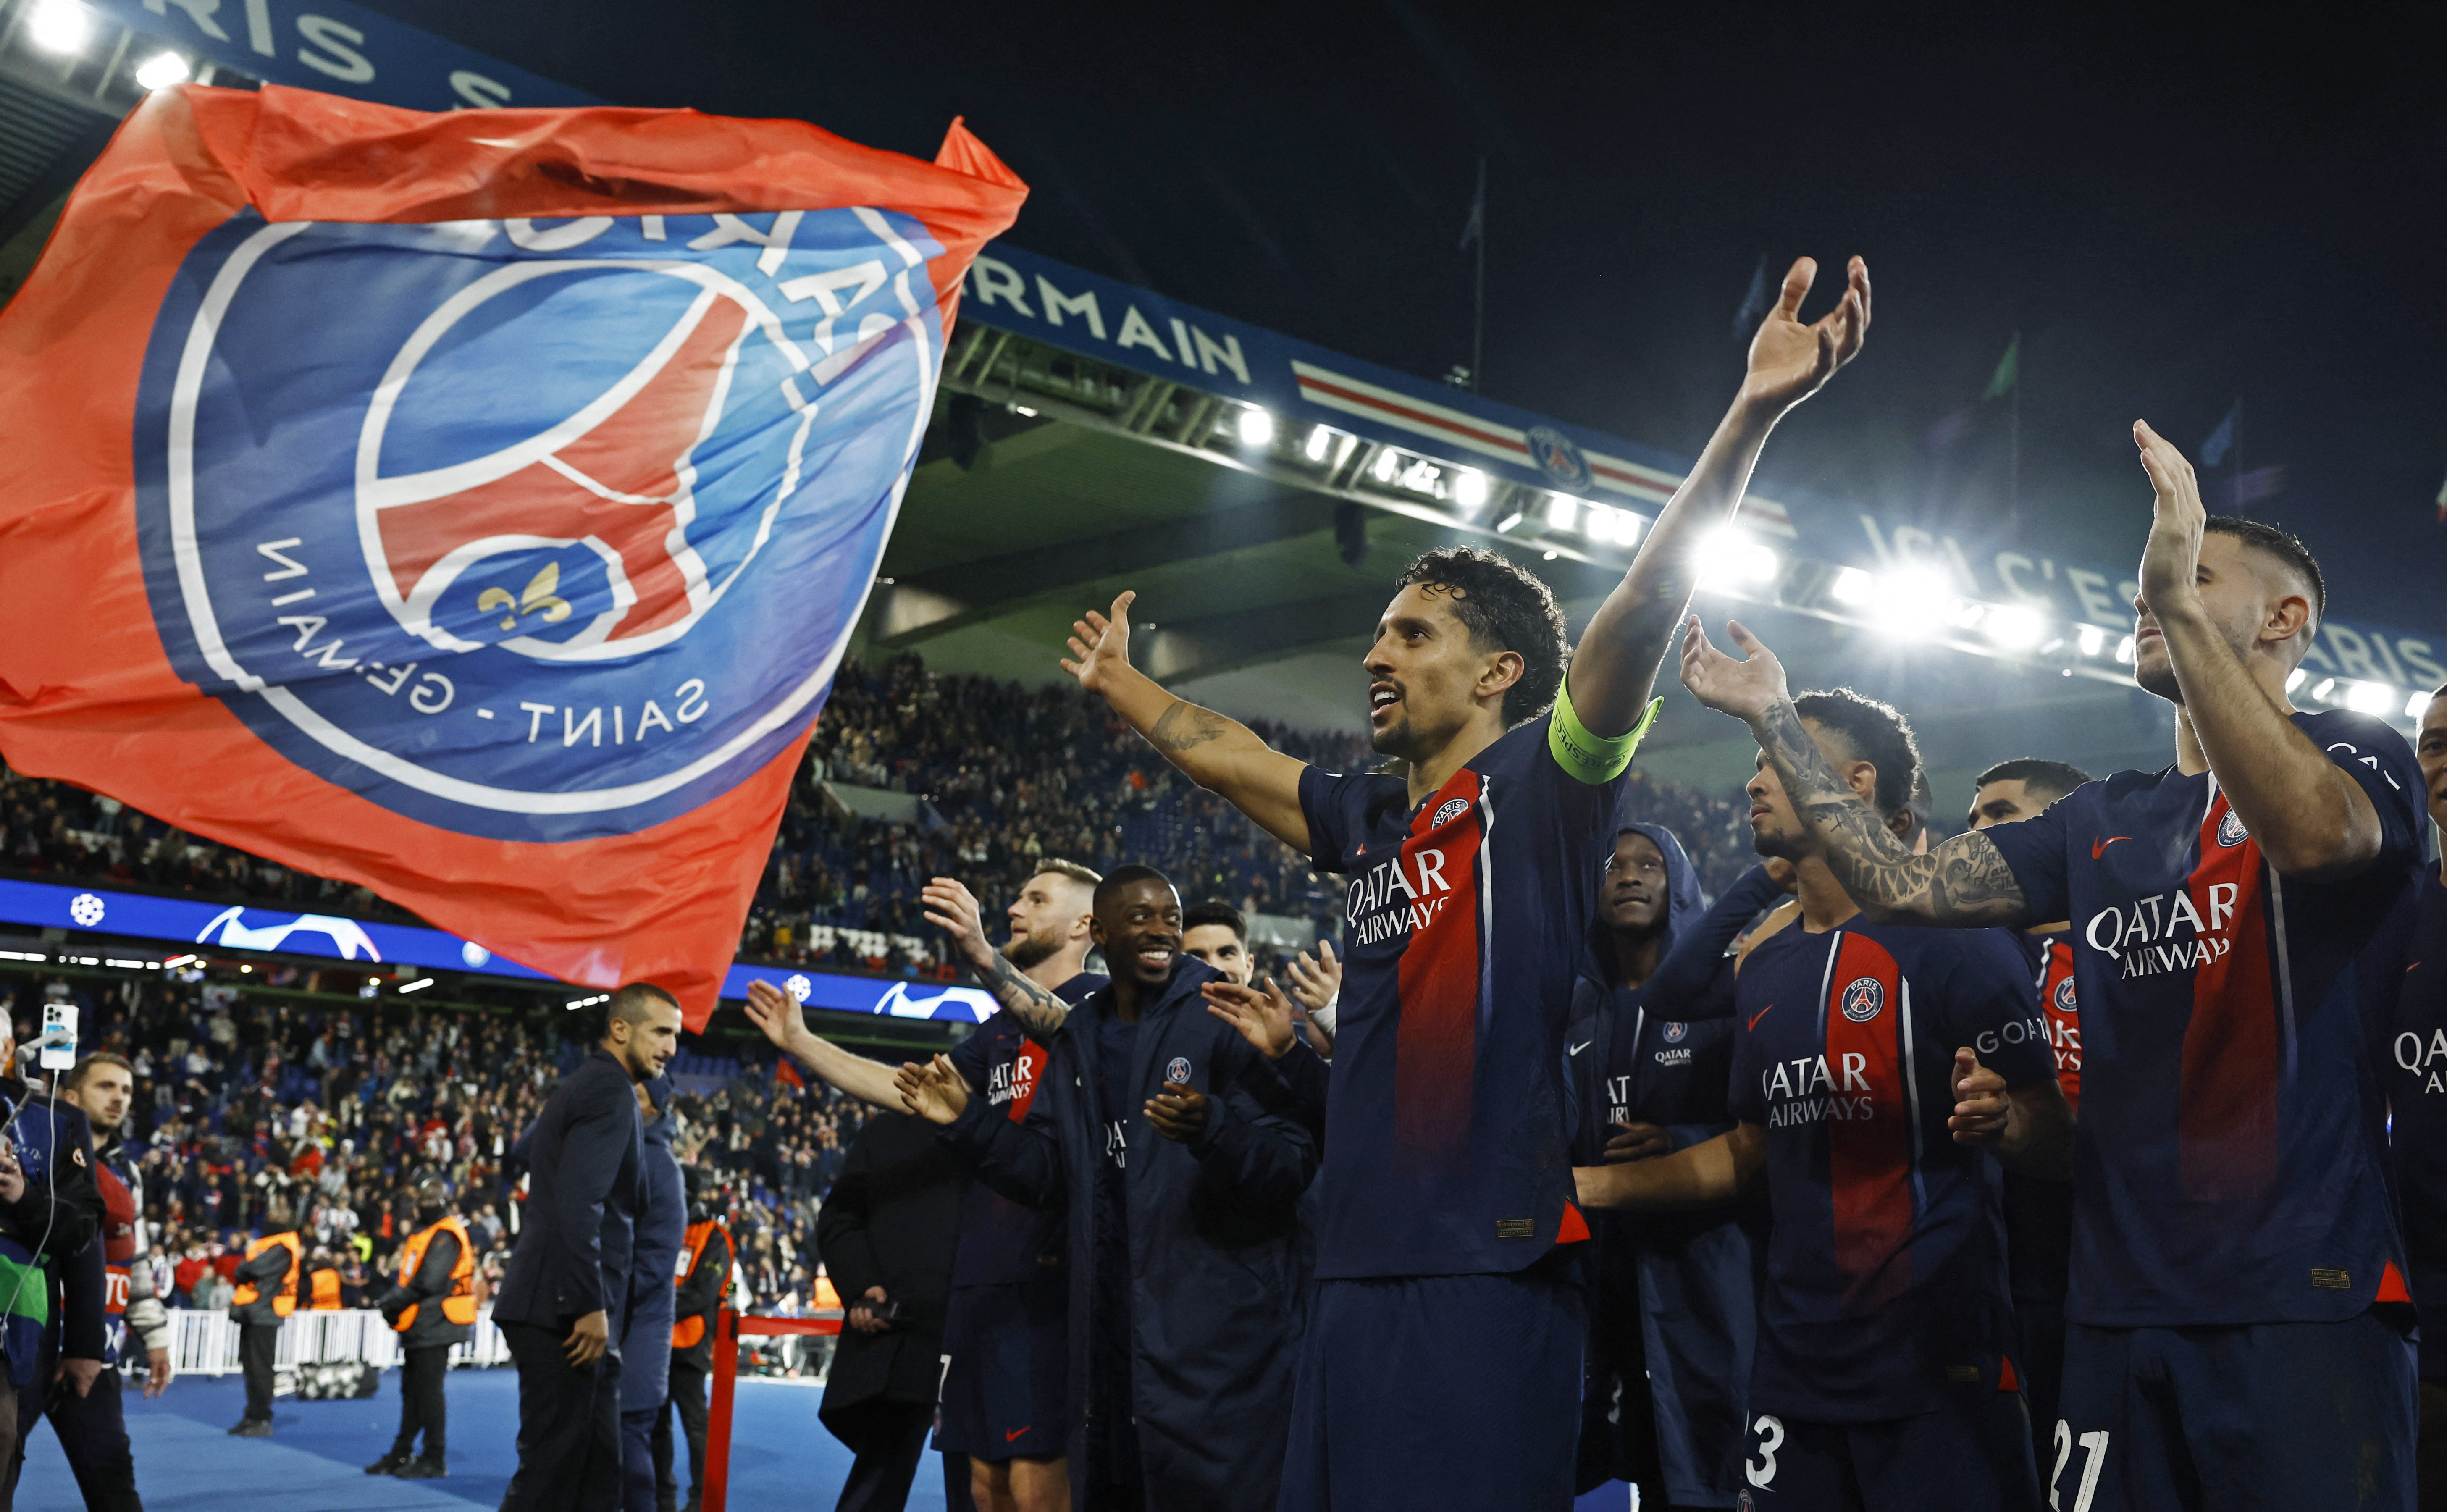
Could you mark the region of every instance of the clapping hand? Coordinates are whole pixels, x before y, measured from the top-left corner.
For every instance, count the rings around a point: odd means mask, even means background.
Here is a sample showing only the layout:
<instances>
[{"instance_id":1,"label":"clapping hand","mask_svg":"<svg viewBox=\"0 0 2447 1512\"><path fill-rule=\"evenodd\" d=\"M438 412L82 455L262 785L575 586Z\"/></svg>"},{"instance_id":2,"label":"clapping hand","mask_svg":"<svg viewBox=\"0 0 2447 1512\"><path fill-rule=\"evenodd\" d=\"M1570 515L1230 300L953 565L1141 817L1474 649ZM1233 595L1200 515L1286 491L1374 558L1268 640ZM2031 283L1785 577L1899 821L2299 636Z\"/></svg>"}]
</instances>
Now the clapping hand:
<instances>
[{"instance_id":1,"label":"clapping hand","mask_svg":"<svg viewBox=\"0 0 2447 1512\"><path fill-rule=\"evenodd\" d=\"M1247 1042L1271 1060L1289 1052L1294 1043L1293 1004L1272 978L1265 978L1259 987L1244 987L1218 979L1201 985L1208 1011L1239 1031Z\"/></svg>"},{"instance_id":2,"label":"clapping hand","mask_svg":"<svg viewBox=\"0 0 2447 1512\"><path fill-rule=\"evenodd\" d=\"M932 879L921 890L920 900L925 919L948 935L952 952L980 975L991 971L996 952L985 936L979 904L972 892L957 879L939 877Z\"/></svg>"},{"instance_id":3,"label":"clapping hand","mask_svg":"<svg viewBox=\"0 0 2447 1512\"><path fill-rule=\"evenodd\" d=\"M1332 1057L1334 1042L1332 1032L1318 1021L1318 1014L1326 1012L1337 996L1343 977L1343 967L1329 939L1319 938L1315 956L1304 954L1294 957L1286 966L1296 998L1310 1028L1313 1045L1321 1056Z\"/></svg>"},{"instance_id":4,"label":"clapping hand","mask_svg":"<svg viewBox=\"0 0 2447 1512\"><path fill-rule=\"evenodd\" d=\"M938 1054L928 1064L905 1063L894 1079L907 1112L940 1125L951 1125L966 1107L970 1093L966 1082L946 1056Z\"/></svg>"},{"instance_id":5,"label":"clapping hand","mask_svg":"<svg viewBox=\"0 0 2447 1512\"><path fill-rule=\"evenodd\" d=\"M1210 1099L1185 1082L1167 1082L1155 1097L1145 1103L1143 1111L1160 1135L1176 1143L1186 1143L1194 1141L1205 1129L1209 1114Z\"/></svg>"}]
</instances>

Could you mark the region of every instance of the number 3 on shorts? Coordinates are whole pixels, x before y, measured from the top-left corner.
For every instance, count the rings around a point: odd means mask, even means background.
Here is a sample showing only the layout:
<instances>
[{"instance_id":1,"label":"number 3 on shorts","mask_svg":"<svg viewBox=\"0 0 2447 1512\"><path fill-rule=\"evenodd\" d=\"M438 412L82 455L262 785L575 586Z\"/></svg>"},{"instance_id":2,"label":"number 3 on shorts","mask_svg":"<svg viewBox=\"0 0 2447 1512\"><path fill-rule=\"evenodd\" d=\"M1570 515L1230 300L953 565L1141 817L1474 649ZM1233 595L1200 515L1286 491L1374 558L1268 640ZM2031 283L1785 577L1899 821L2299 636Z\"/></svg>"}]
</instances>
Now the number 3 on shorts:
<instances>
[{"instance_id":1,"label":"number 3 on shorts","mask_svg":"<svg viewBox=\"0 0 2447 1512\"><path fill-rule=\"evenodd\" d=\"M1785 1440L1785 1429L1779 1419L1771 1415L1760 1415L1753 1426L1755 1431L1760 1435L1758 1446L1758 1460L1755 1464L1746 1459L1743 1465L1746 1478L1752 1485L1764 1489L1770 1488L1778 1467L1775 1453Z\"/></svg>"},{"instance_id":2,"label":"number 3 on shorts","mask_svg":"<svg viewBox=\"0 0 2447 1512\"><path fill-rule=\"evenodd\" d=\"M2085 1431L2077 1440L2067 1421L2059 1420L2056 1427L2054 1439L2056 1455L2049 1483L2049 1505L2053 1512L2089 1512L2102 1470L2110 1437L2107 1430ZM2058 1500L2058 1486L2077 1441L2084 1453L2082 1471L2071 1508L2062 1507Z\"/></svg>"}]
</instances>

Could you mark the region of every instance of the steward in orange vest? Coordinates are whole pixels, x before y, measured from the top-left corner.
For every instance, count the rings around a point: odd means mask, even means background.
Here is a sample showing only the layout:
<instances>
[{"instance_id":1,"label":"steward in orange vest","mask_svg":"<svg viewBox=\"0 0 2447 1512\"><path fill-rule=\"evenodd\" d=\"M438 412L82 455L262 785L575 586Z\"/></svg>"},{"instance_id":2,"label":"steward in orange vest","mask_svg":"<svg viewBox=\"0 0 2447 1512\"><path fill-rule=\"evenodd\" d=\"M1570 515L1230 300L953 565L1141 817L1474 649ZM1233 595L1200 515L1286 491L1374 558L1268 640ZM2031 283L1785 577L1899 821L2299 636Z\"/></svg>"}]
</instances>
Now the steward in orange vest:
<instances>
[{"instance_id":1,"label":"steward in orange vest","mask_svg":"<svg viewBox=\"0 0 2447 1512\"><path fill-rule=\"evenodd\" d=\"M718 1220L708 1218L687 1227L678 1261L675 1321L673 1332L673 1364L711 1371L713 1318L725 1295L733 1260L732 1244L726 1229Z\"/></svg>"},{"instance_id":2,"label":"steward in orange vest","mask_svg":"<svg viewBox=\"0 0 2447 1512\"><path fill-rule=\"evenodd\" d=\"M228 1312L233 1319L242 1324L275 1325L293 1314L299 1304L303 1252L300 1235L293 1230L252 1240L237 1275L237 1283Z\"/></svg>"},{"instance_id":3,"label":"steward in orange vest","mask_svg":"<svg viewBox=\"0 0 2447 1512\"><path fill-rule=\"evenodd\" d=\"M453 1345L469 1340L478 1313L474 1293L476 1267L474 1247L462 1218L446 1211L407 1240L399 1252L396 1285L378 1304L386 1318L400 1335L403 1350Z\"/></svg>"},{"instance_id":4,"label":"steward in orange vest","mask_svg":"<svg viewBox=\"0 0 2447 1512\"><path fill-rule=\"evenodd\" d=\"M340 1273L336 1261L326 1252L317 1249L310 1258L307 1271L308 1308L314 1311L338 1311L342 1308Z\"/></svg>"}]
</instances>

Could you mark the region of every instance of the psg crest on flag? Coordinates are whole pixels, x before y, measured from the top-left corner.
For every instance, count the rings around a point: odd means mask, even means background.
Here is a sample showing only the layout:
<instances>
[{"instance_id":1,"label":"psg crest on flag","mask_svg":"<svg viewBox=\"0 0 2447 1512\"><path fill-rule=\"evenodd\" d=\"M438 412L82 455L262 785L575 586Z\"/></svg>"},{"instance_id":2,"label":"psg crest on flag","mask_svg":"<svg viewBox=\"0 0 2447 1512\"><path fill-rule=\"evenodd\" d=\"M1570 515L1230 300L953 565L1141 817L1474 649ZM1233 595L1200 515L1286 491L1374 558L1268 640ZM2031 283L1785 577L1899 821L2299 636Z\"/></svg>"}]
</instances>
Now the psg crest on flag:
<instances>
[{"instance_id":1,"label":"psg crest on flag","mask_svg":"<svg viewBox=\"0 0 2447 1512\"><path fill-rule=\"evenodd\" d=\"M829 211L376 225L232 219L190 252L146 353L136 433L140 533L158 629L182 676L227 704L290 759L400 814L467 834L556 841L634 831L687 810L764 764L807 727L871 578L930 406L942 334L925 264L942 251L914 217L863 207Z\"/></svg>"},{"instance_id":2,"label":"psg crest on flag","mask_svg":"<svg viewBox=\"0 0 2447 1512\"><path fill-rule=\"evenodd\" d=\"M423 113L272 85L251 92L180 84L149 94L69 198L43 257L0 315L0 601L19 699L0 701L0 744L12 769L82 782L164 822L312 875L362 884L491 954L577 984L665 986L698 1027L711 1010L807 740L879 568L926 425L968 262L1015 217L1027 188L956 120L933 162L860 146L806 123L614 107Z\"/></svg>"}]
</instances>

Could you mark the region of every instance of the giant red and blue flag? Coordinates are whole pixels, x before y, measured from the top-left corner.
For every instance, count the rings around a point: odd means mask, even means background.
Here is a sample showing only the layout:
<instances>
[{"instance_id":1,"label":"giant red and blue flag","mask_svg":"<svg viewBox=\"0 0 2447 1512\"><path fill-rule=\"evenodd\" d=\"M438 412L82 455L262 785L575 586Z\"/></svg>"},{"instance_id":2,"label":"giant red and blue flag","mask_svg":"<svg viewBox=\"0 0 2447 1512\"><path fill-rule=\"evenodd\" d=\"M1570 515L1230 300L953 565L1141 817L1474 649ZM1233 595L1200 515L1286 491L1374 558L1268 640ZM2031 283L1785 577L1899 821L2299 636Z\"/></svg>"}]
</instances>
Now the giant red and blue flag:
<instances>
[{"instance_id":1,"label":"giant red and blue flag","mask_svg":"<svg viewBox=\"0 0 2447 1512\"><path fill-rule=\"evenodd\" d=\"M416 112L272 86L256 93L180 86L141 105L72 195L44 257L0 319L0 742L17 770L81 783L177 825L310 872L361 883L500 954L579 984L662 983L701 1025L734 949L798 761L875 576L925 428L962 277L978 246L1012 223L1025 186L956 122L935 163L858 146L806 124L625 108Z\"/></svg>"}]
</instances>

